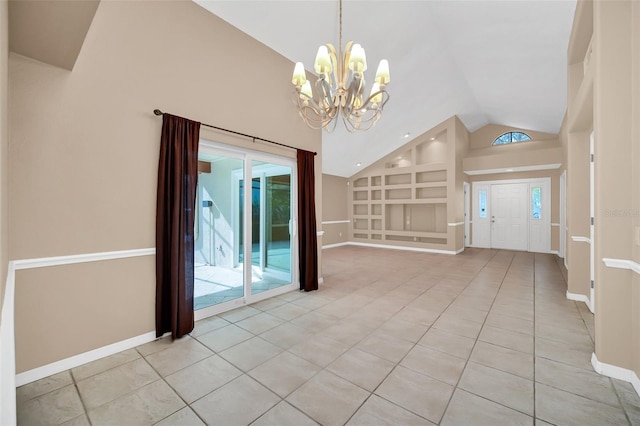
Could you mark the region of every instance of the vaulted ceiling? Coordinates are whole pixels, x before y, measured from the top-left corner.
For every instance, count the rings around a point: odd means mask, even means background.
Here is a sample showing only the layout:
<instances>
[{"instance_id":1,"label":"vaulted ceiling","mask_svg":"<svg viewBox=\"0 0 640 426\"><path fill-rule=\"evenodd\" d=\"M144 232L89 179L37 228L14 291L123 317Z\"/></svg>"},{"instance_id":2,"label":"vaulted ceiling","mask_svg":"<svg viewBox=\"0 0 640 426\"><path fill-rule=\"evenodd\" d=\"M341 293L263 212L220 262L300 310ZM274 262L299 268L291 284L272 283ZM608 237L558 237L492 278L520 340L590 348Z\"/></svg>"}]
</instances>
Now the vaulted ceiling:
<instances>
[{"instance_id":1,"label":"vaulted ceiling","mask_svg":"<svg viewBox=\"0 0 640 426\"><path fill-rule=\"evenodd\" d=\"M453 0L373 1L343 0L343 44L351 39L365 47L369 66L364 77L371 85L379 59L389 59L391 72L390 99L376 127L364 132L348 133L340 122L332 133L323 132L323 173L341 176L350 176L451 116L456 114L471 132L489 123L552 133L559 131L566 107L566 53L576 2L572 0L499 0ZM196 0L200 5L291 60L304 62L308 71L312 71L317 47L328 42L338 46L338 1L251 1L247 0L217 1Z\"/></svg>"}]
</instances>

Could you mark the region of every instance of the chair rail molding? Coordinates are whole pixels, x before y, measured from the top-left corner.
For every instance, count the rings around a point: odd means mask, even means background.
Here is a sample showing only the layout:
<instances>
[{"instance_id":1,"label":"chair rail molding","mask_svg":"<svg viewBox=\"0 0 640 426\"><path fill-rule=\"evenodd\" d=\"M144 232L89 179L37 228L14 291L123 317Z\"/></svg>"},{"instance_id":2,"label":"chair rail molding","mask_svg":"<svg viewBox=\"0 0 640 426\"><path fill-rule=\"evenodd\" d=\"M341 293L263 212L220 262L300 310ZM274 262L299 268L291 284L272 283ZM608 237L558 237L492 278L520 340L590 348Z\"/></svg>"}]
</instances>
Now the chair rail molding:
<instances>
[{"instance_id":1,"label":"chair rail molding","mask_svg":"<svg viewBox=\"0 0 640 426\"><path fill-rule=\"evenodd\" d=\"M591 244L591 240L589 237L579 236L571 236L572 241L577 242L582 242L586 243Z\"/></svg>"},{"instance_id":2,"label":"chair rail molding","mask_svg":"<svg viewBox=\"0 0 640 426\"><path fill-rule=\"evenodd\" d=\"M603 258L603 261L607 267L621 269L627 269L632 271L640 275L640 264L634 261L625 259Z\"/></svg>"}]
</instances>

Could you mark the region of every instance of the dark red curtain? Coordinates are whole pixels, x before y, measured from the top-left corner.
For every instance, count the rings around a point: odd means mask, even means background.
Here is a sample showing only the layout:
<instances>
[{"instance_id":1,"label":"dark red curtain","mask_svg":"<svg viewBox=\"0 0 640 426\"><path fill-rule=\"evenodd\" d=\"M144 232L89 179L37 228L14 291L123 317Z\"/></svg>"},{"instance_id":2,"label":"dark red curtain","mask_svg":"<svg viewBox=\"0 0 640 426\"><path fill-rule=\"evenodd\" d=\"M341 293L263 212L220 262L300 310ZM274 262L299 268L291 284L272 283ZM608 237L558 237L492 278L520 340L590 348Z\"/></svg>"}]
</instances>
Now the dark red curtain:
<instances>
[{"instance_id":1,"label":"dark red curtain","mask_svg":"<svg viewBox=\"0 0 640 426\"><path fill-rule=\"evenodd\" d=\"M316 222L314 161L315 153L297 149L298 200L298 230L299 256L300 290L310 291L318 289L317 233Z\"/></svg>"},{"instance_id":2,"label":"dark red curtain","mask_svg":"<svg viewBox=\"0 0 640 426\"><path fill-rule=\"evenodd\" d=\"M163 117L158 176L156 231L156 337L170 331L173 339L178 338L192 331L194 326L193 294L194 290L194 224L200 123L164 113Z\"/></svg>"}]
</instances>

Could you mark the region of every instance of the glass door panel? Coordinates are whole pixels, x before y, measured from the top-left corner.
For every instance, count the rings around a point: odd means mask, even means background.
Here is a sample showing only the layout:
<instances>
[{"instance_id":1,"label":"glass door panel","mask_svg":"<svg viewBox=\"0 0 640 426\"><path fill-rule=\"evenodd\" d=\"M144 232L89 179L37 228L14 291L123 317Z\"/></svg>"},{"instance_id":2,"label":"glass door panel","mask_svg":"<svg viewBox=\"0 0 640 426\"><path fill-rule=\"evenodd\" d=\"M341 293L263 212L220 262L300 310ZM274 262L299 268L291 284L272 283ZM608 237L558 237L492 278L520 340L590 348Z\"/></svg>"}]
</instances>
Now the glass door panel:
<instances>
[{"instance_id":1,"label":"glass door panel","mask_svg":"<svg viewBox=\"0 0 640 426\"><path fill-rule=\"evenodd\" d=\"M252 195L252 231L253 235L252 254L252 294L258 293L291 284L292 280L291 270L292 258L290 227L292 206L291 197L291 181L292 167L258 161L253 160L252 165L255 192Z\"/></svg>"},{"instance_id":2,"label":"glass door panel","mask_svg":"<svg viewBox=\"0 0 640 426\"><path fill-rule=\"evenodd\" d=\"M242 248L242 220L235 200L241 197L242 191L238 193L237 176L242 176L244 172L244 160L211 153L201 150L199 157L199 168L196 207L195 230L195 258L194 309L198 310L244 297L244 281Z\"/></svg>"}]
</instances>

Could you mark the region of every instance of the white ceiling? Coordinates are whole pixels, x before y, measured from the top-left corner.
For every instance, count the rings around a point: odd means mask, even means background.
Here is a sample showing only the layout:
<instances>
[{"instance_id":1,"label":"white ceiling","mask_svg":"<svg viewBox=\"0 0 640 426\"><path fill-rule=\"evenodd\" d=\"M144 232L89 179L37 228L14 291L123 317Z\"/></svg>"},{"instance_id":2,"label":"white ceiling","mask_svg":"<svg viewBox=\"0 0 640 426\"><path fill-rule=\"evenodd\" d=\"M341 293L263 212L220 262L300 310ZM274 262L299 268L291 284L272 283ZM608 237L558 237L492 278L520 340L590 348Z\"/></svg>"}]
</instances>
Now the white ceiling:
<instances>
[{"instance_id":1,"label":"white ceiling","mask_svg":"<svg viewBox=\"0 0 640 426\"><path fill-rule=\"evenodd\" d=\"M343 0L343 44L351 39L365 47L369 68L365 75L369 88L380 59L389 59L392 80L388 86L390 99L379 122L369 131L348 133L340 122L332 133L323 132L323 173L348 177L453 115L457 115L471 132L489 123L552 133L559 132L566 106L566 54L576 1L572 0L456 0L370 1ZM308 71L312 71L317 47L328 42L338 46L338 0L297 1L247 0L217 1L195 0L203 7L293 61L303 61ZM409 132L410 138L402 137Z\"/></svg>"}]
</instances>

